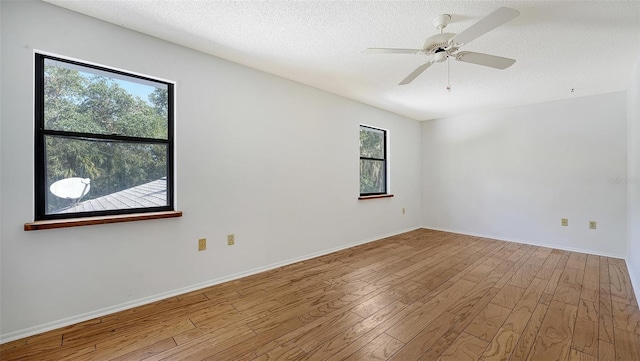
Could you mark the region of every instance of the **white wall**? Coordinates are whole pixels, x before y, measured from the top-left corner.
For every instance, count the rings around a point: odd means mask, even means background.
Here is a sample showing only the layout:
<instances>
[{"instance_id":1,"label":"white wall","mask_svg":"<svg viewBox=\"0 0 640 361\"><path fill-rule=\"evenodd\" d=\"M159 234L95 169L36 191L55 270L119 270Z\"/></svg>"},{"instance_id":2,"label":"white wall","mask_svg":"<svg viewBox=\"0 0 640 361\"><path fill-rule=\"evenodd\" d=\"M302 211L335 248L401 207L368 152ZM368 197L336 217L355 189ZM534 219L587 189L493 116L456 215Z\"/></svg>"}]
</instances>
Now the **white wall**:
<instances>
[{"instance_id":1,"label":"white wall","mask_svg":"<svg viewBox=\"0 0 640 361\"><path fill-rule=\"evenodd\" d=\"M428 228L440 229L599 254L624 257L626 253L626 101L626 92L607 94L512 108L424 122L422 132L423 225ZM587 223L592 220L597 221L597 230L589 230ZM569 218L569 227L561 227L561 218Z\"/></svg>"},{"instance_id":2,"label":"white wall","mask_svg":"<svg viewBox=\"0 0 640 361\"><path fill-rule=\"evenodd\" d=\"M1 164L2 154L2 148L0 145L0 260L1 262L2 248L2 234L1 230L2 224L2 186L2 168ZM0 137L3 132L2 127L2 86L0 86ZM2 77L2 46L0 46L0 84L3 84ZM0 283L0 310L2 309L2 288ZM2 38L2 27L0 23L0 41ZM2 6L0 6L0 21L2 18ZM2 267L0 267L0 281L1 283L2 275ZM2 324L2 315L0 311L0 326Z\"/></svg>"},{"instance_id":3,"label":"white wall","mask_svg":"<svg viewBox=\"0 0 640 361\"><path fill-rule=\"evenodd\" d=\"M1 337L4 341L166 296L285 262L420 227L420 126L418 122L131 31L40 2L1 2L2 60L1 208L5 211L1 221ZM33 55L36 49L167 79L177 81L177 208L185 213L181 218L29 232L22 231L23 223L33 221ZM389 129L390 137L391 189L396 197L358 202L359 182L359 122ZM197 253L197 238L208 237L208 251ZM236 246L225 246L228 232L236 235Z\"/></svg>"},{"instance_id":4,"label":"white wall","mask_svg":"<svg viewBox=\"0 0 640 361\"><path fill-rule=\"evenodd\" d=\"M627 194L628 214L628 246L627 263L637 299L640 299L640 53L633 71L631 85L627 94L627 128L628 160Z\"/></svg>"}]
</instances>

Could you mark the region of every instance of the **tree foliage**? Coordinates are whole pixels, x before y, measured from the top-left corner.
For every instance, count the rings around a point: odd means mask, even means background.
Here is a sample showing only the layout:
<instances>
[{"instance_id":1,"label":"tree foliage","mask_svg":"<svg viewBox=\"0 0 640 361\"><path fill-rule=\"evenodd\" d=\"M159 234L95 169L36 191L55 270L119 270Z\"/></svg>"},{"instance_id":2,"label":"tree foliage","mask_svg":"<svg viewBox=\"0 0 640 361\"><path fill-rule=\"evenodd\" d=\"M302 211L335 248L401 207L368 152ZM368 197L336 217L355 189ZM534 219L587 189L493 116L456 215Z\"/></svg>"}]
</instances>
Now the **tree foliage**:
<instances>
[{"instance_id":1,"label":"tree foliage","mask_svg":"<svg viewBox=\"0 0 640 361\"><path fill-rule=\"evenodd\" d=\"M84 74L77 70L51 65L45 65L45 129L80 133L118 135L142 138L167 139L167 90L158 88L149 95L148 102L129 93L113 79L105 76ZM92 199L155 180L167 175L167 148L166 144L137 143L81 137L46 135L45 139L46 155L46 187L58 180L70 177L91 178L91 192L83 199ZM48 193L47 213L69 205L69 201L60 199Z\"/></svg>"}]
</instances>

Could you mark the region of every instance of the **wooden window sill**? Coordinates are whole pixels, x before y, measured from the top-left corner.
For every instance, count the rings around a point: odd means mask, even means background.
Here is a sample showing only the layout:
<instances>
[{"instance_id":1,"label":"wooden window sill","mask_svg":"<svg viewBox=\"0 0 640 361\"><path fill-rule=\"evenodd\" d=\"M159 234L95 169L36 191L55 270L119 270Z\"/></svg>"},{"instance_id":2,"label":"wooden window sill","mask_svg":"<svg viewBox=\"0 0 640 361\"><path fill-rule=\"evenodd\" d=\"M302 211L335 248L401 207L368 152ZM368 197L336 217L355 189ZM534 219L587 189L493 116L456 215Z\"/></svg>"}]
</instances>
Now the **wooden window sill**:
<instances>
[{"instance_id":1,"label":"wooden window sill","mask_svg":"<svg viewBox=\"0 0 640 361\"><path fill-rule=\"evenodd\" d=\"M392 194L383 194L381 195L377 195L361 196L357 198L360 200L374 199L383 198L387 198L394 197L394 195Z\"/></svg>"},{"instance_id":2,"label":"wooden window sill","mask_svg":"<svg viewBox=\"0 0 640 361\"><path fill-rule=\"evenodd\" d=\"M165 211L161 212L157 212L132 214L79 218L49 220L36 221L24 224L24 231L29 231L47 229L74 227L90 225L115 223L167 218L182 217L182 211Z\"/></svg>"}]
</instances>

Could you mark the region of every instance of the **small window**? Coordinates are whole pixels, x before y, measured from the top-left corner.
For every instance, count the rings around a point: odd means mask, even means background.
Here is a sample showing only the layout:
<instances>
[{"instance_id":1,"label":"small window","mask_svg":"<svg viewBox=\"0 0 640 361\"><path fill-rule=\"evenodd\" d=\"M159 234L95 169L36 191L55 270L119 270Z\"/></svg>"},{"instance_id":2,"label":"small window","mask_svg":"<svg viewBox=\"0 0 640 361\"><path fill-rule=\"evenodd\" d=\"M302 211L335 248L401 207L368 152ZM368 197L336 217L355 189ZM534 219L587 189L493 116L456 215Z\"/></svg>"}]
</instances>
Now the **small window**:
<instances>
[{"instance_id":1,"label":"small window","mask_svg":"<svg viewBox=\"0 0 640 361\"><path fill-rule=\"evenodd\" d=\"M167 82L97 66L40 54L35 54L35 220L42 220L167 211L173 211L173 84Z\"/></svg>"},{"instance_id":2,"label":"small window","mask_svg":"<svg viewBox=\"0 0 640 361\"><path fill-rule=\"evenodd\" d=\"M387 131L380 129L362 125L360 127L360 196L382 195L387 193L387 152L386 147Z\"/></svg>"}]
</instances>

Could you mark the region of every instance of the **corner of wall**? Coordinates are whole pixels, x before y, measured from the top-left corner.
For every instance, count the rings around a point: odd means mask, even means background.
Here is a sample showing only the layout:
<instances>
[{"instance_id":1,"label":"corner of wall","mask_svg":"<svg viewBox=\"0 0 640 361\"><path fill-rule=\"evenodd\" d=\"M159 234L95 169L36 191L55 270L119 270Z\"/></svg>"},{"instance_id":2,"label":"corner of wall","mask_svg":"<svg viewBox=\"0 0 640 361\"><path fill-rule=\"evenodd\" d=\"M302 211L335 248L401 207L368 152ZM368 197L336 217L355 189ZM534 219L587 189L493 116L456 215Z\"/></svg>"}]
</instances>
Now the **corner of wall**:
<instances>
[{"instance_id":1,"label":"corner of wall","mask_svg":"<svg viewBox=\"0 0 640 361\"><path fill-rule=\"evenodd\" d=\"M627 177L626 181L627 187L627 253L626 262L632 285L635 293L636 299L640 299L640 154L640 52L637 59L631 78L631 84L627 93Z\"/></svg>"},{"instance_id":2,"label":"corner of wall","mask_svg":"<svg viewBox=\"0 0 640 361\"><path fill-rule=\"evenodd\" d=\"M634 293L636 300L640 300L640 279L639 275L640 275L639 271L635 266L634 268L634 264L629 261L629 258L626 259L627 268L630 278L631 283Z\"/></svg>"}]
</instances>

